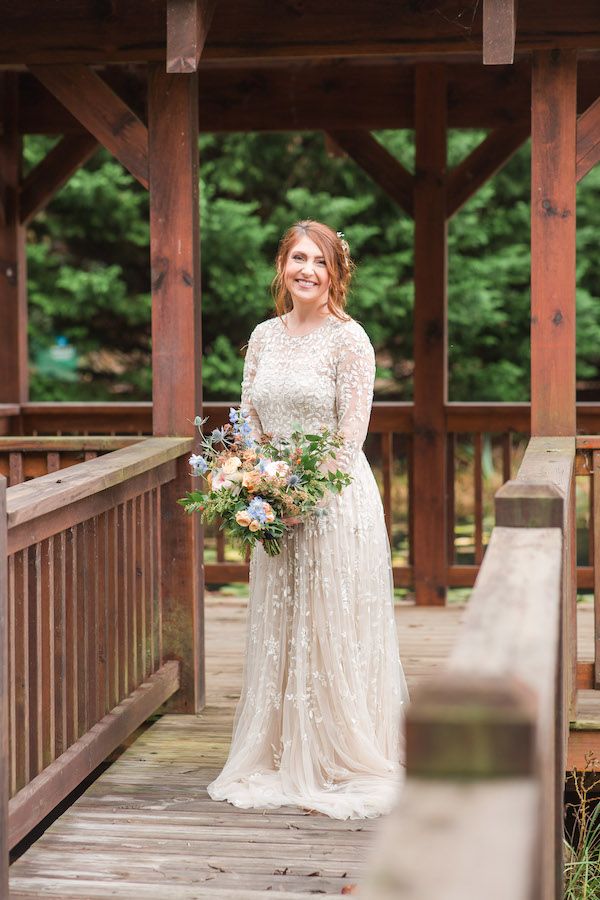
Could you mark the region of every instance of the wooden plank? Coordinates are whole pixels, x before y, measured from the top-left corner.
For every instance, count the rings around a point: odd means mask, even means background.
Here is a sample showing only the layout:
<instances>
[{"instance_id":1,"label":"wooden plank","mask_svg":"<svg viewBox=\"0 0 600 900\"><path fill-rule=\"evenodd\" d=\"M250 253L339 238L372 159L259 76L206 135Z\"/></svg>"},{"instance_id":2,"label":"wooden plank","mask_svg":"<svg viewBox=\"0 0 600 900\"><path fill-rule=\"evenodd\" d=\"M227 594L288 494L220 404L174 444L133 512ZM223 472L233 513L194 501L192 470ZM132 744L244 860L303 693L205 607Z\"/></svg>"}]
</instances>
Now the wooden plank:
<instances>
[{"instance_id":1,"label":"wooden plank","mask_svg":"<svg viewBox=\"0 0 600 900\"><path fill-rule=\"evenodd\" d=\"M594 669L593 686L596 690L600 688L600 566L594 566ZM592 483L593 501L594 521L600 523L600 450L593 451L594 467L594 475ZM600 547L595 554L596 558L600 560Z\"/></svg>"},{"instance_id":2,"label":"wooden plank","mask_svg":"<svg viewBox=\"0 0 600 900\"><path fill-rule=\"evenodd\" d=\"M87 462L76 465L61 473L59 479L52 473L37 479L34 484L22 484L11 490L8 502L8 520L10 529L79 500L119 484L192 450L193 442L190 438L150 438L146 440Z\"/></svg>"},{"instance_id":3,"label":"wooden plank","mask_svg":"<svg viewBox=\"0 0 600 900\"><path fill-rule=\"evenodd\" d=\"M9 846L13 847L59 802L102 762L105 757L179 688L179 664L175 661L166 663L134 692L98 722L55 761L36 777L11 800L9 806Z\"/></svg>"},{"instance_id":4,"label":"wooden plank","mask_svg":"<svg viewBox=\"0 0 600 900\"><path fill-rule=\"evenodd\" d=\"M446 488L445 405L447 398L447 242L445 175L446 169L446 79L444 65L423 65L416 68L415 120L416 124L416 171L414 201L415 226L414 395L414 441L413 464L414 491L418 501L414 507L413 553L416 600L418 604L443 604L445 600L447 543L445 498Z\"/></svg>"},{"instance_id":5,"label":"wooden plank","mask_svg":"<svg viewBox=\"0 0 600 900\"><path fill-rule=\"evenodd\" d=\"M579 182L596 164L600 159L600 97L582 113L577 122L576 131L577 140L576 153L576 177Z\"/></svg>"},{"instance_id":6,"label":"wooden plank","mask_svg":"<svg viewBox=\"0 0 600 900\"><path fill-rule=\"evenodd\" d=\"M189 73L196 72L210 26L217 0L167 0L167 63L166 72L171 73Z\"/></svg>"},{"instance_id":7,"label":"wooden plank","mask_svg":"<svg viewBox=\"0 0 600 900\"><path fill-rule=\"evenodd\" d=\"M576 431L575 384L575 275L576 199L575 160L576 138L576 56L572 51L537 51L533 56L532 83L531 278L531 365L532 435L574 435Z\"/></svg>"},{"instance_id":8,"label":"wooden plank","mask_svg":"<svg viewBox=\"0 0 600 900\"><path fill-rule=\"evenodd\" d=\"M182 77L166 74L161 66L151 65L148 86L153 366L153 428L156 435L192 435L194 416L202 415L201 362L196 350L201 344L201 326L198 181L198 119L197 74ZM175 501L189 489L191 483L187 461L182 457L178 463L177 476L161 493L162 636L165 658L178 658L182 663L181 690L174 701L179 711L199 711L204 703L203 586L202 529L197 517L184 516Z\"/></svg>"},{"instance_id":9,"label":"wooden plank","mask_svg":"<svg viewBox=\"0 0 600 900\"><path fill-rule=\"evenodd\" d=\"M503 125L495 129L458 165L448 174L446 215L449 219L456 214L475 193L506 164L529 137L530 129L528 122L515 125Z\"/></svg>"},{"instance_id":10,"label":"wooden plank","mask_svg":"<svg viewBox=\"0 0 600 900\"><path fill-rule=\"evenodd\" d=\"M24 403L28 398L27 288L25 232L20 222L19 201L19 187L22 159L22 140L17 130L18 106L18 75L14 72L2 72L0 79L0 115L3 125L0 141L0 323L0 403Z\"/></svg>"},{"instance_id":11,"label":"wooden plank","mask_svg":"<svg viewBox=\"0 0 600 900\"><path fill-rule=\"evenodd\" d=\"M141 121L96 72L82 65L47 66L34 64L30 66L31 72L84 126L144 187L148 188L148 141L147 130Z\"/></svg>"},{"instance_id":12,"label":"wooden plank","mask_svg":"<svg viewBox=\"0 0 600 900\"><path fill-rule=\"evenodd\" d=\"M513 64L514 56L517 21L517 0L483 0L483 65L498 65Z\"/></svg>"},{"instance_id":13,"label":"wooden plank","mask_svg":"<svg viewBox=\"0 0 600 900\"><path fill-rule=\"evenodd\" d=\"M9 715L9 661L10 655L8 614L9 615L7 547L6 502L6 479L0 475L0 895L9 897L8 880L9 857L7 836L8 826L8 806L10 791L10 760L9 737L10 732Z\"/></svg>"},{"instance_id":14,"label":"wooden plank","mask_svg":"<svg viewBox=\"0 0 600 900\"><path fill-rule=\"evenodd\" d=\"M413 216L413 192L414 178L395 157L384 148L378 140L368 133L355 130L330 130L328 132L332 138L374 181L385 193L399 205L407 215Z\"/></svg>"},{"instance_id":15,"label":"wooden plank","mask_svg":"<svg viewBox=\"0 0 600 900\"><path fill-rule=\"evenodd\" d=\"M20 186L20 222L26 224L51 202L52 198L77 170L87 162L98 148L98 141L89 134L84 133L80 135L68 135L62 138L28 174Z\"/></svg>"}]
</instances>

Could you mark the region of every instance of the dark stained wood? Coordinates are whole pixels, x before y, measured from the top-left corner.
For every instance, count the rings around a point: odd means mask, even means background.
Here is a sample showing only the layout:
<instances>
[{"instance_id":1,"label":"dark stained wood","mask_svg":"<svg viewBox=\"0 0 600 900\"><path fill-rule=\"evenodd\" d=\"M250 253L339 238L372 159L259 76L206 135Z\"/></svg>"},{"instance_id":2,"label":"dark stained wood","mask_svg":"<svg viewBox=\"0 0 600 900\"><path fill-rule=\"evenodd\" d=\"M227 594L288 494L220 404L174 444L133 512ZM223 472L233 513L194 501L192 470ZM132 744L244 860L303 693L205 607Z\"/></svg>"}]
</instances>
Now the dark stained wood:
<instances>
[{"instance_id":1,"label":"dark stained wood","mask_svg":"<svg viewBox=\"0 0 600 900\"><path fill-rule=\"evenodd\" d=\"M202 414L201 377L201 314L200 291L198 167L198 122L197 75L169 75L157 64L149 68L149 91L148 95L153 367L153 427L155 435L194 435L194 416ZM176 478L161 491L163 648L165 659L175 658L181 661L181 689L174 701L178 711L199 711L204 702L202 529L197 517L188 517L175 502L192 486L187 459L180 457Z\"/></svg>"},{"instance_id":2,"label":"dark stained wood","mask_svg":"<svg viewBox=\"0 0 600 900\"><path fill-rule=\"evenodd\" d=\"M581 180L596 164L600 159L600 97L579 117L577 124L577 149L576 172L577 181Z\"/></svg>"},{"instance_id":3,"label":"dark stained wood","mask_svg":"<svg viewBox=\"0 0 600 900\"><path fill-rule=\"evenodd\" d=\"M9 743L10 724L9 711L9 656L10 652L9 635L9 616L6 511L6 479L0 475L0 895L8 898L8 805L10 789L10 766Z\"/></svg>"},{"instance_id":4,"label":"dark stained wood","mask_svg":"<svg viewBox=\"0 0 600 900\"><path fill-rule=\"evenodd\" d=\"M413 213L413 177L395 157L385 149L379 141L368 133L359 131L330 131L329 133L333 139L375 182L392 199L411 217Z\"/></svg>"},{"instance_id":5,"label":"dark stained wood","mask_svg":"<svg viewBox=\"0 0 600 900\"><path fill-rule=\"evenodd\" d=\"M493 131L457 166L449 173L447 187L447 217L452 217L484 183L503 167L528 138L530 129L528 123L500 126Z\"/></svg>"},{"instance_id":6,"label":"dark stained wood","mask_svg":"<svg viewBox=\"0 0 600 900\"><path fill-rule=\"evenodd\" d=\"M576 116L576 57L574 52L554 50L535 53L533 58L532 105L531 264L531 363L532 435L574 435L576 431L575 384L575 239L576 235L575 180Z\"/></svg>"},{"instance_id":7,"label":"dark stained wood","mask_svg":"<svg viewBox=\"0 0 600 900\"><path fill-rule=\"evenodd\" d=\"M217 0L167 0L167 73L189 73L197 71L199 62L210 26Z\"/></svg>"},{"instance_id":8,"label":"dark stained wood","mask_svg":"<svg viewBox=\"0 0 600 900\"><path fill-rule=\"evenodd\" d=\"M451 0L442 0L437 6L402 4L390 5L383 0L366 5L358 0L348 0L341 18L337 1L312 0L283 6L275 17L270 0L247 0L243 3L221 2L217 6L203 55L208 58L281 57L314 57L316 41L320 56L424 55L456 53L482 59L482 6L478 6L472 23L464 21L464 9ZM110 7L88 6L84 17L76 0L64 0L45 22L40 15L40 6L32 0L25 0L17 7L7 3L3 11L4 26L0 42L0 64L5 65L38 62L123 62L149 60L164 61L166 52L165 4L114 0ZM600 28L595 0L579 0L575 17L572 7L529 0L520 11L516 51L558 46L600 48Z\"/></svg>"},{"instance_id":9,"label":"dark stained wood","mask_svg":"<svg viewBox=\"0 0 600 900\"><path fill-rule=\"evenodd\" d=\"M518 0L483 0L483 61L485 65L497 65L512 64L514 59L515 41L517 22L517 8Z\"/></svg>"},{"instance_id":10,"label":"dark stained wood","mask_svg":"<svg viewBox=\"0 0 600 900\"><path fill-rule=\"evenodd\" d=\"M107 148L144 187L148 187L148 157L147 132L145 126L133 112L114 92L99 75L87 67L79 65L49 66L31 65L30 70L85 127L103 146Z\"/></svg>"},{"instance_id":11,"label":"dark stained wood","mask_svg":"<svg viewBox=\"0 0 600 900\"><path fill-rule=\"evenodd\" d=\"M11 848L29 832L31 828L90 773L171 695L179 688L179 664L175 661L167 662L134 692L97 723L92 731L88 732L71 746L62 757L54 762L38 775L11 801L9 813L9 844Z\"/></svg>"},{"instance_id":12,"label":"dark stained wood","mask_svg":"<svg viewBox=\"0 0 600 900\"><path fill-rule=\"evenodd\" d=\"M27 223L48 204L56 193L80 167L88 161L98 148L98 141L93 137L86 133L79 135L67 135L52 148L40 163L29 172L20 187L20 222Z\"/></svg>"},{"instance_id":13,"label":"dark stained wood","mask_svg":"<svg viewBox=\"0 0 600 900\"><path fill-rule=\"evenodd\" d=\"M445 405L447 398L447 241L445 176L446 168L446 83L444 65L424 65L417 66L415 106L416 134L416 163L414 205L415 229L414 267L415 275L414 346L414 446L413 461L414 495L419 500L414 506L414 525L413 540L415 595L418 604L443 604L446 596L447 533L446 528L446 486Z\"/></svg>"},{"instance_id":14,"label":"dark stained wood","mask_svg":"<svg viewBox=\"0 0 600 900\"><path fill-rule=\"evenodd\" d=\"M18 101L18 75L13 72L1 72L0 77L0 117L2 124L0 139L0 377L0 403L25 403L28 398L28 358L25 231L20 222L19 201L19 186L21 175L22 151L22 140L17 131Z\"/></svg>"}]
</instances>

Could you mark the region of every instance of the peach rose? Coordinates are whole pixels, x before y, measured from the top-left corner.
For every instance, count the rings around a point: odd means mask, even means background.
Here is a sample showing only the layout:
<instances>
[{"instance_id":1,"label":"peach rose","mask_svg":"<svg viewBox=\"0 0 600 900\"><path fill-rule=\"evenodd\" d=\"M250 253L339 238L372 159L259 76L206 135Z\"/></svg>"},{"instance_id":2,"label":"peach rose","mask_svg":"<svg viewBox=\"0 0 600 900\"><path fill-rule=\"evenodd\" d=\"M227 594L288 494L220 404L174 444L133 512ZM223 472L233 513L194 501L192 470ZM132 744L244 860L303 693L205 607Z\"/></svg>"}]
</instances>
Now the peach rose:
<instances>
[{"instance_id":1,"label":"peach rose","mask_svg":"<svg viewBox=\"0 0 600 900\"><path fill-rule=\"evenodd\" d=\"M235 517L237 523L245 527L249 526L252 520L251 516L249 514L246 510L242 510L235 514L237 515Z\"/></svg>"},{"instance_id":2,"label":"peach rose","mask_svg":"<svg viewBox=\"0 0 600 900\"><path fill-rule=\"evenodd\" d=\"M241 465L241 461L238 456L233 456L228 458L223 465L222 470L225 475L231 475L239 469Z\"/></svg>"},{"instance_id":3,"label":"peach rose","mask_svg":"<svg viewBox=\"0 0 600 900\"><path fill-rule=\"evenodd\" d=\"M259 522L255 519L254 519L250 522L249 527L250 531L255 532L259 530L260 530L261 526Z\"/></svg>"}]
</instances>

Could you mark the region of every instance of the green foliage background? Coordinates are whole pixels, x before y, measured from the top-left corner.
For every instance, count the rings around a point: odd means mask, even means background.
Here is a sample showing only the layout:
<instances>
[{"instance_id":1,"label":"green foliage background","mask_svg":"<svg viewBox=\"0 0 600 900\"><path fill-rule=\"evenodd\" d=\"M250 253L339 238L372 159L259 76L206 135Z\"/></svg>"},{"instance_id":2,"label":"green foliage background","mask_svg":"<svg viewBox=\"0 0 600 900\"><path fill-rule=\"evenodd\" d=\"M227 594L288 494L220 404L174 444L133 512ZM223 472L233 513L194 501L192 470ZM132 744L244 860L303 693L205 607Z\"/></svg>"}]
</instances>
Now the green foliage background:
<instances>
[{"instance_id":1,"label":"green foliage background","mask_svg":"<svg viewBox=\"0 0 600 900\"><path fill-rule=\"evenodd\" d=\"M254 324L270 315L272 263L279 236L290 223L301 217L319 218L346 234L358 267L348 311L368 330L376 349L378 364L377 397L410 400L412 392L413 224L350 159L328 158L320 133L207 135L200 138L203 312L203 371L206 399L234 400L239 394L244 346ZM151 390L148 197L144 190L102 149L77 173L29 228L28 240L31 359L63 334L80 352L80 380L69 384L32 370L32 400L149 399ZM487 183L449 224L449 377L451 401L518 401L529 399L529 146L525 146L494 179ZM600 224L600 172L597 168L580 184L578 202L578 379L600 381L600 258L596 251ZM411 170L415 164L412 133L392 131L375 135ZM486 132L451 132L448 151L450 167L460 161ZM27 167L36 164L53 143L49 138L30 137L25 145Z\"/></svg>"}]
</instances>

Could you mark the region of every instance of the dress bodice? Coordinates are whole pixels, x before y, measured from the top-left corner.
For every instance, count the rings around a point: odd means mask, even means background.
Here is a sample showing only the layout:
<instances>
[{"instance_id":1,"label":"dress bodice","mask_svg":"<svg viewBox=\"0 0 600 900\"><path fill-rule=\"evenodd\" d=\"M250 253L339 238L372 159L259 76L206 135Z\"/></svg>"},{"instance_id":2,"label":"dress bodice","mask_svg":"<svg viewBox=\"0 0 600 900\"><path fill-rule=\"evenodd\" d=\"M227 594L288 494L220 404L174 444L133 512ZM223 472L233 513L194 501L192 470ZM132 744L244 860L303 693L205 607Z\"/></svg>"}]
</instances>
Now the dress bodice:
<instances>
[{"instance_id":1,"label":"dress bodice","mask_svg":"<svg viewBox=\"0 0 600 900\"><path fill-rule=\"evenodd\" d=\"M341 469L346 462L348 468L361 449L367 432L372 402L375 368L374 351L369 338L362 326L354 320L342 321L330 314L322 324L301 337L289 334L284 323L277 317L265 321L256 326L250 338L245 361L242 388L242 405L250 411L254 435L257 439L264 433L270 434L273 440L290 436L297 424L309 431L325 427L342 432L346 442L337 459Z\"/></svg>"}]
</instances>

